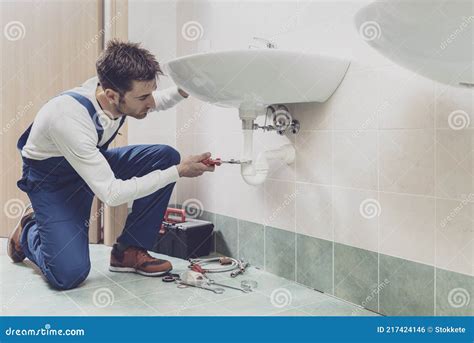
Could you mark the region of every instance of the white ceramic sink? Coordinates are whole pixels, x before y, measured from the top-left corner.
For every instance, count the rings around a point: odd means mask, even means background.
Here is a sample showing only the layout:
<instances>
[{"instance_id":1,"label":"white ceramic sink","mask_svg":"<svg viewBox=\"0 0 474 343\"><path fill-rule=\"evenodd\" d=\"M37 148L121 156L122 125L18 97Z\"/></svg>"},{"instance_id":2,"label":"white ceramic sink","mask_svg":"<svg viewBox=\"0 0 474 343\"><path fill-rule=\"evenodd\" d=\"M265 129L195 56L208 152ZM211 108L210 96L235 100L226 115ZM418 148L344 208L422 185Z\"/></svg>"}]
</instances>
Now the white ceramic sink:
<instances>
[{"instance_id":1,"label":"white ceramic sink","mask_svg":"<svg viewBox=\"0 0 474 343\"><path fill-rule=\"evenodd\" d=\"M381 53L395 62L409 69L427 77L450 85L472 87L474 80L474 0L469 0L386 0L373 2L361 9L355 16L355 24L363 39Z\"/></svg>"},{"instance_id":2,"label":"white ceramic sink","mask_svg":"<svg viewBox=\"0 0 474 343\"><path fill-rule=\"evenodd\" d=\"M294 163L295 149L292 144L286 144L279 148L261 152L255 157L253 153L253 142L254 120L260 115L265 114L268 105L307 102L324 102L331 96L343 79L350 62L326 56L273 49L250 49L204 53L186 56L169 61L163 65L164 71L173 79L174 83L194 97L210 103L226 107L234 107L238 109L239 116L242 121L243 137L243 151L241 157L241 174L246 183L255 186L264 183L269 173L269 160L275 159L282 160L288 164Z\"/></svg>"},{"instance_id":3,"label":"white ceramic sink","mask_svg":"<svg viewBox=\"0 0 474 343\"><path fill-rule=\"evenodd\" d=\"M164 69L177 85L193 96L201 100L221 106L239 108L244 104L250 105L254 104L263 105L306 102L325 102L335 90L343 78L349 65L348 61L341 60L326 56L273 49L250 49L246 50L223 51L197 54L181 57L164 64Z\"/></svg>"}]
</instances>

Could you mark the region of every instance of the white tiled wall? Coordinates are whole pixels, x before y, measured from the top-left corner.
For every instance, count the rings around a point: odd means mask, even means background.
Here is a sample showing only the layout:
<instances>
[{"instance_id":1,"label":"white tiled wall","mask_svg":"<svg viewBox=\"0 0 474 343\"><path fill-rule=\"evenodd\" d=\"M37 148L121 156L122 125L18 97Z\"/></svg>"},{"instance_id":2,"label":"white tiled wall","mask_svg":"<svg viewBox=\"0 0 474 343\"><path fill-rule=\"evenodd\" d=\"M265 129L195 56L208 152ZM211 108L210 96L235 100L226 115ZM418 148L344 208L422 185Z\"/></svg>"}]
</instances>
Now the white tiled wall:
<instances>
[{"instance_id":1,"label":"white tiled wall","mask_svg":"<svg viewBox=\"0 0 474 343\"><path fill-rule=\"evenodd\" d=\"M160 63L175 57L177 53L176 24L177 7L174 1L140 1L129 2L129 40L135 42L141 42L143 47L151 51ZM165 144L176 147L176 107L168 110L159 112L152 112L144 120L128 119L128 140L130 145L137 144ZM159 77L158 89L163 89L174 85L170 79L166 77ZM176 189L172 196L172 202L176 197Z\"/></svg>"},{"instance_id":2,"label":"white tiled wall","mask_svg":"<svg viewBox=\"0 0 474 343\"><path fill-rule=\"evenodd\" d=\"M238 166L221 166L215 173L194 179L181 179L178 184L178 203L193 198L200 200L206 210L342 243L463 273L473 275L474 203L474 99L472 90L456 88L436 83L397 66L369 47L359 36L352 19L355 12L369 1L177 1L165 1L143 5L132 4L132 14L138 15L138 9L157 15L153 20L131 28L131 39L146 39L153 51L164 56L183 55L199 51L247 48L254 35L274 40L279 48L327 54L350 59L351 64L345 79L332 97L325 104L299 104L290 106L293 116L301 122L301 132L295 137L281 137L273 133L255 133L255 153L290 142L296 145L296 164L289 166L277 164L269 180L260 187L247 186L241 179ZM182 155L210 151L216 156L239 158L241 150L240 122L236 110L213 107L191 98L177 108L176 122L158 120L143 131L155 142L162 132L157 127L177 128L176 144ZM448 124L449 114L456 110L464 110L470 117L470 125L462 130L453 130ZM181 31L183 24L195 20L203 27L202 38L196 41L184 40ZM175 24L175 39L163 32L162 24L170 28ZM139 126L131 126L131 139L134 134L144 137ZM151 23L157 29L147 34L142 34ZM175 22L169 19L176 10Z\"/></svg>"},{"instance_id":3,"label":"white tiled wall","mask_svg":"<svg viewBox=\"0 0 474 343\"><path fill-rule=\"evenodd\" d=\"M170 59L176 57L177 52L176 29L176 3L169 1L137 1L131 3L129 7L129 41L141 42L143 46L151 51L156 56L158 61L162 62ZM129 123L129 142L132 144L141 144L163 142L175 146L176 144L176 108L161 112L154 112L148 115L146 119L142 120L131 120ZM159 89L163 89L174 85L172 81L166 77L160 77L158 85Z\"/></svg>"}]
</instances>

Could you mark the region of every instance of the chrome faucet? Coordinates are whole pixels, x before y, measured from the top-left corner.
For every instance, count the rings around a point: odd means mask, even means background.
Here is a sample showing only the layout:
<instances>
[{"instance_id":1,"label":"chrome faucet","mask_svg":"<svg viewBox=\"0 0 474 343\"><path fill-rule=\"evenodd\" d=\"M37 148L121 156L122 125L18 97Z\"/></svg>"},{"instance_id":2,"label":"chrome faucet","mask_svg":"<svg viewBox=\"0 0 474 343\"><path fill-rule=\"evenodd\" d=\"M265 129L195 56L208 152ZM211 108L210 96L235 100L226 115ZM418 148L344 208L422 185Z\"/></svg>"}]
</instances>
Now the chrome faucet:
<instances>
[{"instance_id":1,"label":"chrome faucet","mask_svg":"<svg viewBox=\"0 0 474 343\"><path fill-rule=\"evenodd\" d=\"M259 37L253 37L253 40L258 41L256 42L264 43L266 48L275 49L277 48L276 44L273 42L267 39ZM249 49L252 48L262 48L259 46L253 45L249 45Z\"/></svg>"}]
</instances>

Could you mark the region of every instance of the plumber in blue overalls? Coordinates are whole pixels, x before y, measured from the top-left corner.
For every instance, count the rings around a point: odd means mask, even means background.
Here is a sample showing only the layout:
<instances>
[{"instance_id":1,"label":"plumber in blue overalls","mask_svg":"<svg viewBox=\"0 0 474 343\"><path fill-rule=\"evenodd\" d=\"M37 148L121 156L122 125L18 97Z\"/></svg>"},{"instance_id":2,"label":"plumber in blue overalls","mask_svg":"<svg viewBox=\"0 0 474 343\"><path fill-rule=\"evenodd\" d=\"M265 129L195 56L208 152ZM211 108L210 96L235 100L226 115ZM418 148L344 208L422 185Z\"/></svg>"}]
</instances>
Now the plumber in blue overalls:
<instances>
[{"instance_id":1,"label":"plumber in blue overalls","mask_svg":"<svg viewBox=\"0 0 474 343\"><path fill-rule=\"evenodd\" d=\"M176 181L181 177L196 177L215 168L202 162L210 157L209 152L187 157L182 162L178 151L167 145L136 145L107 149L127 117L142 119L153 110L164 110L173 106L189 95L177 87L156 91L158 76L162 74L159 64L150 52L135 43L111 40L96 62L97 76L87 81L82 86L63 92L46 103L37 114L34 121L20 137L17 145L23 162L22 176L17 186L28 195L31 203L25 209L8 242L8 254L15 263L28 258L54 289L70 289L79 286L87 277L91 269L88 239L88 226L94 194L107 205L114 206L134 201L122 232L111 250L109 270L115 272L132 272L147 276L162 276L172 269L171 262L150 256L148 251L152 249L158 237L160 227Z\"/></svg>"}]
</instances>

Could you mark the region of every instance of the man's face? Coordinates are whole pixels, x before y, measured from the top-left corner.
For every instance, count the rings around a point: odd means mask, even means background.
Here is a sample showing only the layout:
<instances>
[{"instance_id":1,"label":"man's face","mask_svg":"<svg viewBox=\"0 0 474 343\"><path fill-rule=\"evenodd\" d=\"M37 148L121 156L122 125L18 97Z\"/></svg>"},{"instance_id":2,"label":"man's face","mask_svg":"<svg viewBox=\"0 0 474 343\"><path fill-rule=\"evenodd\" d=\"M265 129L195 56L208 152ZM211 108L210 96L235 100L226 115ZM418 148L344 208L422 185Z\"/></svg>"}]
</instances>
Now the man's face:
<instances>
[{"instance_id":1,"label":"man's face","mask_svg":"<svg viewBox=\"0 0 474 343\"><path fill-rule=\"evenodd\" d=\"M156 80L144 81L136 81L134 80L132 84L132 89L124 94L121 98L118 105L116 108L119 113L138 119L142 119L145 118L149 110L153 109L155 107L155 103L153 98L152 93L157 87Z\"/></svg>"}]
</instances>

